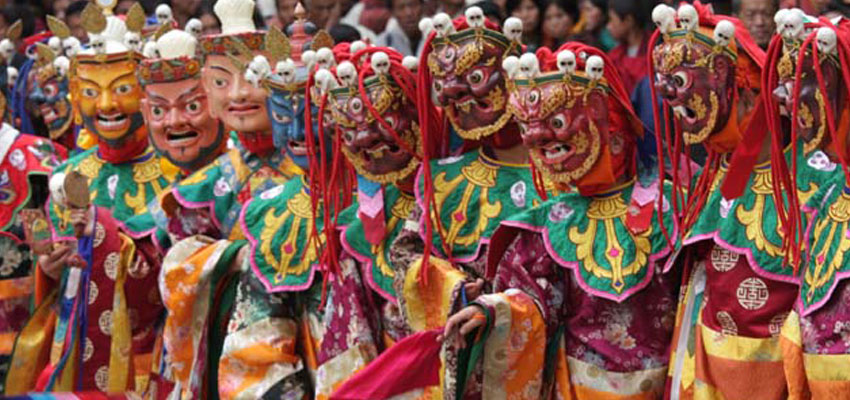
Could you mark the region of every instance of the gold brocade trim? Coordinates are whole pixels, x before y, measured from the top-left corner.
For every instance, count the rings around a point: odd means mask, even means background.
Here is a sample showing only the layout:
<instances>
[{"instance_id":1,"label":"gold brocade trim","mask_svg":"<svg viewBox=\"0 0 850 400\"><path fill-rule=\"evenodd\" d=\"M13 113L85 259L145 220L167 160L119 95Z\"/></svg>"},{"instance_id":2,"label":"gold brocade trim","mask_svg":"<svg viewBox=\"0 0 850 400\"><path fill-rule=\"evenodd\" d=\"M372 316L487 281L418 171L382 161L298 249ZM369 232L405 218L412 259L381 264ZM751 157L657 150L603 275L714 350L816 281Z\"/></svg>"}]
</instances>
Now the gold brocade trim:
<instances>
[{"instance_id":1,"label":"gold brocade trim","mask_svg":"<svg viewBox=\"0 0 850 400\"><path fill-rule=\"evenodd\" d=\"M697 134L692 134L687 132L683 132L684 140L686 144L696 144L704 142L713 131L717 121L717 116L719 109L719 101L716 92L711 92L709 96L710 106L710 115L705 126ZM703 99L698 96L694 96L688 101L688 106L694 110L697 115L697 120L702 120L706 114L706 107Z\"/></svg>"},{"instance_id":2,"label":"gold brocade trim","mask_svg":"<svg viewBox=\"0 0 850 400\"><path fill-rule=\"evenodd\" d=\"M396 218L405 219L409 217L413 211L415 204L415 198L411 195L401 193L401 195L396 201L391 210L391 215Z\"/></svg>"},{"instance_id":3,"label":"gold brocade trim","mask_svg":"<svg viewBox=\"0 0 850 400\"><path fill-rule=\"evenodd\" d=\"M794 79L794 63L792 59L791 52L790 50L784 50L782 55L779 60L776 67L779 79L783 80Z\"/></svg>"},{"instance_id":4,"label":"gold brocade trim","mask_svg":"<svg viewBox=\"0 0 850 400\"><path fill-rule=\"evenodd\" d=\"M133 178L136 183L147 183L156 180L162 176L162 171L160 167L160 162L158 156L153 156L148 159L138 163L133 164Z\"/></svg>"},{"instance_id":5,"label":"gold brocade trim","mask_svg":"<svg viewBox=\"0 0 850 400\"><path fill-rule=\"evenodd\" d=\"M459 185L466 181L460 200L447 216L451 220L444 238L447 245L455 245L468 246L478 242L482 233L486 228L490 219L498 217L502 209L501 201L489 202L489 188L495 187L495 180L499 167L487 165L479 159L473 161L468 165L461 168L461 173L450 181L446 181L446 172L442 172L435 177L434 182L436 207L443 215L446 210L443 208L448 197L454 193ZM477 201L479 210L478 222L470 234L463 236L458 236L460 232L468 223L468 211L476 188L481 188ZM432 214L432 219L436 219L436 215Z\"/></svg>"},{"instance_id":6,"label":"gold brocade trim","mask_svg":"<svg viewBox=\"0 0 850 400\"><path fill-rule=\"evenodd\" d=\"M535 166L544 176L549 181L572 184L587 174L600 158L602 147L602 140L597 127L593 121L588 120L588 128L590 132L590 141L584 140L576 140L583 136L576 136L573 143L576 153L581 154L588 150L590 151L583 161L581 165L571 170L556 172L552 172L552 166L544 162L539 151L534 151L530 152L530 157ZM561 164L556 164L557 167L561 168Z\"/></svg>"},{"instance_id":7,"label":"gold brocade trim","mask_svg":"<svg viewBox=\"0 0 850 400\"><path fill-rule=\"evenodd\" d=\"M827 124L822 122L818 127L814 137L810 140L804 143L803 148L803 154L809 154L816 149L819 148L822 141L825 135ZM826 108L824 98L821 91L817 90L815 93L815 99L821 116L826 116ZM810 111L808 118L812 120L809 125L814 125L814 120ZM803 108L808 109L805 105L801 103L799 112L802 114Z\"/></svg>"},{"instance_id":8,"label":"gold brocade trim","mask_svg":"<svg viewBox=\"0 0 850 400\"><path fill-rule=\"evenodd\" d=\"M512 112L507 112L506 102L507 100L501 88L497 87L487 95L487 99L492 103L492 107L494 111L506 110L496 121L491 124L474 128L468 130L464 129L456 122L457 118L457 112L453 106L443 107L444 110L448 116L453 127L460 137L467 140L477 140L489 136L503 128L509 122L513 116Z\"/></svg>"},{"instance_id":9,"label":"gold brocade trim","mask_svg":"<svg viewBox=\"0 0 850 400\"><path fill-rule=\"evenodd\" d=\"M359 174L370 180L383 184L395 183L409 176L416 171L420 164L420 159L413 155L406 166L402 170L394 171L379 175L369 172L365 167L366 162L358 155L352 152L344 146L341 146L341 150L347 159L355 168ZM416 122L412 122L411 129L401 135L401 139L407 143L412 143L411 149L420 149L421 138L420 129Z\"/></svg>"},{"instance_id":10,"label":"gold brocade trim","mask_svg":"<svg viewBox=\"0 0 850 400\"><path fill-rule=\"evenodd\" d=\"M470 44L465 46L465 50L461 56L457 60L454 72L457 76L462 75L478 63L484 53L483 44L479 39Z\"/></svg>"},{"instance_id":11,"label":"gold brocade trim","mask_svg":"<svg viewBox=\"0 0 850 400\"><path fill-rule=\"evenodd\" d=\"M611 280L611 286L617 293L621 293L625 288L625 278L638 273L646 266L649 254L651 250L650 238L652 231L651 227L638 235L631 234L635 250L635 259L631 264L623 266L625 253L616 232L615 221L619 220L624 226L628 207L620 194L608 197L594 198L588 207L587 215L589 223L585 231L581 232L577 226L569 229L568 234L569 240L576 245L576 255L585 270L595 277ZM605 232L605 245L604 256L611 268L610 270L601 267L596 260L595 250L599 244L596 237L601 224Z\"/></svg>"},{"instance_id":12,"label":"gold brocade trim","mask_svg":"<svg viewBox=\"0 0 850 400\"><path fill-rule=\"evenodd\" d=\"M78 168L81 173L88 178L92 179L98 176L102 167L103 163L95 154L93 154L80 161Z\"/></svg>"},{"instance_id":13,"label":"gold brocade trim","mask_svg":"<svg viewBox=\"0 0 850 400\"><path fill-rule=\"evenodd\" d=\"M190 175L179 182L180 186L187 186L196 185L206 181L208 178L207 172L211 170L213 167L217 167L220 162L216 161L214 163L202 169L197 172Z\"/></svg>"},{"instance_id":14,"label":"gold brocade trim","mask_svg":"<svg viewBox=\"0 0 850 400\"><path fill-rule=\"evenodd\" d=\"M123 392L130 388L128 380L130 376L130 364L133 352L131 347L132 337L131 323L125 290L125 284L127 277L127 268L133 263L133 259L136 254L136 248L134 242L127 236L119 235L121 242L120 259L118 267L113 296L111 335L108 382L108 392L113 393Z\"/></svg>"},{"instance_id":15,"label":"gold brocade trim","mask_svg":"<svg viewBox=\"0 0 850 400\"><path fill-rule=\"evenodd\" d=\"M390 232L394 231L399 223L409 217L414 208L415 200L412 196L402 193L390 210L390 215L386 227L386 232ZM395 277L395 272L385 257L385 252L388 242L385 239L378 244L371 246L371 250L375 257L375 262L383 275L390 277Z\"/></svg>"},{"instance_id":16,"label":"gold brocade trim","mask_svg":"<svg viewBox=\"0 0 850 400\"><path fill-rule=\"evenodd\" d=\"M737 207L735 214L739 221L745 228L745 234L748 240L752 241L758 250L766 253L772 257L777 257L785 254L780 245L776 245L768 240L764 231L764 221L765 207L773 196L773 183L771 171L769 167L760 168L757 166L754 170L750 189L754 194L754 202L752 208L748 209L742 204ZM782 234L781 226L777 220L776 232L781 238Z\"/></svg>"},{"instance_id":17,"label":"gold brocade trim","mask_svg":"<svg viewBox=\"0 0 850 400\"><path fill-rule=\"evenodd\" d=\"M300 218L312 218L312 205L310 197L305 193L301 191L292 198L287 201L287 209L295 215Z\"/></svg>"},{"instance_id":18,"label":"gold brocade trim","mask_svg":"<svg viewBox=\"0 0 850 400\"><path fill-rule=\"evenodd\" d=\"M806 268L804 276L805 281L808 286L806 294L807 300L811 302L816 291L830 281L836 271L842 267L845 254L850 248L850 241L845 238L839 241L839 247L828 260L828 253L831 249L836 234L845 236L848 229L848 221L850 221L850 195L842 193L835 203L831 205L825 218L817 222L813 232L814 242L811 248L821 250L813 257L814 269ZM820 239L828 226L829 232L824 241Z\"/></svg>"},{"instance_id":19,"label":"gold brocade trim","mask_svg":"<svg viewBox=\"0 0 850 400\"><path fill-rule=\"evenodd\" d=\"M434 76L439 77L444 77L446 74L446 72L440 68L437 61L437 57L436 53L432 52L433 53L428 54L427 60L427 64L429 69Z\"/></svg>"},{"instance_id":20,"label":"gold brocade trim","mask_svg":"<svg viewBox=\"0 0 850 400\"><path fill-rule=\"evenodd\" d=\"M549 92L549 96L544 98L542 107L541 116L543 118L547 117L557 110L561 109L564 104L567 103L569 97L565 86L561 85L557 85ZM567 108L572 108L571 105L567 105ZM573 97L573 103L576 101L575 97Z\"/></svg>"},{"instance_id":21,"label":"gold brocade trim","mask_svg":"<svg viewBox=\"0 0 850 400\"><path fill-rule=\"evenodd\" d=\"M492 166L485 163L480 160L475 160L468 165L461 168L461 174L465 177L472 183L477 186L490 188L495 186L496 182L495 182L498 171L498 167Z\"/></svg>"},{"instance_id":22,"label":"gold brocade trim","mask_svg":"<svg viewBox=\"0 0 850 400\"><path fill-rule=\"evenodd\" d=\"M287 202L287 209L279 217L274 216L276 209L272 208L267 211L264 220L264 226L260 234L260 251L267 263L278 271L274 278L275 283L283 282L288 274L300 275L309 269L318 258L318 253L317 249L310 240L313 234L313 224L308 221L312 218L310 197L302 190ZM272 241L278 231L291 217L292 221L285 239L281 245L280 250L281 257L278 261L272 252ZM308 240L304 243L299 243L302 220L307 220L305 236ZM293 260L299 247L303 247L303 253L300 261L293 265ZM325 238L324 234L320 233L319 242L324 243Z\"/></svg>"},{"instance_id":23,"label":"gold brocade trim","mask_svg":"<svg viewBox=\"0 0 850 400\"><path fill-rule=\"evenodd\" d=\"M404 312L408 319L410 327L415 331L422 331L444 326L455 299L455 295L458 291L465 278L465 274L446 261L436 257L430 257L428 267L424 269L428 284L424 286L421 282L422 258L420 257L412 262L410 267L404 274L403 289L401 293L403 297Z\"/></svg>"}]
</instances>

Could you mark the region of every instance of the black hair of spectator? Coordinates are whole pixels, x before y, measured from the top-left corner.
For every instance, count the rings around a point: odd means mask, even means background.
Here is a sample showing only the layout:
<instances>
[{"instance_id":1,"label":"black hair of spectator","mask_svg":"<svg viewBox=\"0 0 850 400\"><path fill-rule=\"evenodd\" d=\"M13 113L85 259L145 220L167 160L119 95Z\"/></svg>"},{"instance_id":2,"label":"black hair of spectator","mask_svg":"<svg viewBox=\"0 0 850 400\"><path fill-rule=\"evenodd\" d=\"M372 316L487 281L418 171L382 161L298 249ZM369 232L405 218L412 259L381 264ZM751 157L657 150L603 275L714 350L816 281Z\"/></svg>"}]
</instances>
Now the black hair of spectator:
<instances>
[{"instance_id":1,"label":"black hair of spectator","mask_svg":"<svg viewBox=\"0 0 850 400\"><path fill-rule=\"evenodd\" d=\"M552 4L555 4L571 17L573 23L577 23L579 21L580 15L579 9L576 0L554 0L545 6L547 7ZM545 7L543 11L545 14Z\"/></svg>"},{"instance_id":2,"label":"black hair of spectator","mask_svg":"<svg viewBox=\"0 0 850 400\"><path fill-rule=\"evenodd\" d=\"M607 14L608 6L608 1L606 0L590 0L591 3L596 7L602 10L603 14Z\"/></svg>"},{"instance_id":3,"label":"black hair of spectator","mask_svg":"<svg viewBox=\"0 0 850 400\"><path fill-rule=\"evenodd\" d=\"M474 6L481 8L486 18L500 25L505 18L500 9L496 4L489 0L484 0L473 3L464 9Z\"/></svg>"},{"instance_id":4,"label":"black hair of spectator","mask_svg":"<svg viewBox=\"0 0 850 400\"><path fill-rule=\"evenodd\" d=\"M65 14L67 18L73 15L80 14L82 13L89 1L83 0L79 0L81 1L76 1L70 4L66 10Z\"/></svg>"},{"instance_id":5,"label":"black hair of spectator","mask_svg":"<svg viewBox=\"0 0 850 400\"><path fill-rule=\"evenodd\" d=\"M361 39L361 36L358 30L350 25L341 23L330 28L329 33L334 40L335 43L350 42L356 41Z\"/></svg>"},{"instance_id":6,"label":"black hair of spectator","mask_svg":"<svg viewBox=\"0 0 850 400\"><path fill-rule=\"evenodd\" d=\"M650 15L651 10L655 7L656 1L648 0L608 0L608 8L614 12L621 19L625 20L628 16L632 17L637 25L645 29L649 28L651 24Z\"/></svg>"},{"instance_id":7,"label":"black hair of spectator","mask_svg":"<svg viewBox=\"0 0 850 400\"><path fill-rule=\"evenodd\" d=\"M255 26L257 30L265 29L266 25L265 24L265 19L260 12L258 8L255 8L253 15L253 21Z\"/></svg>"},{"instance_id":8,"label":"black hair of spectator","mask_svg":"<svg viewBox=\"0 0 850 400\"><path fill-rule=\"evenodd\" d=\"M13 3L5 6L1 11L5 20L6 20L9 25L20 19L22 23L22 31L21 38L25 38L34 34L36 22L35 19L35 13L31 5L27 4L17 4Z\"/></svg>"},{"instance_id":9,"label":"black hair of spectator","mask_svg":"<svg viewBox=\"0 0 850 400\"><path fill-rule=\"evenodd\" d=\"M392 10L393 8L394 0L385 0L385 4L388 9ZM425 0L418 0L419 4L421 5L425 5Z\"/></svg>"},{"instance_id":10,"label":"black hair of spectator","mask_svg":"<svg viewBox=\"0 0 850 400\"><path fill-rule=\"evenodd\" d=\"M742 2L747 0L731 0L732 13L736 14L739 12ZM780 2L779 0L773 0L774 9L779 10ZM841 3L841 0L832 0L827 8L834 4Z\"/></svg>"},{"instance_id":11,"label":"black hair of spectator","mask_svg":"<svg viewBox=\"0 0 850 400\"><path fill-rule=\"evenodd\" d=\"M842 14L846 18L850 17L850 5L841 0L831 0L827 6L825 11L830 12L836 12Z\"/></svg>"},{"instance_id":12,"label":"black hair of spectator","mask_svg":"<svg viewBox=\"0 0 850 400\"><path fill-rule=\"evenodd\" d=\"M519 7L523 0L507 0L505 8L506 10L507 16L511 16L514 10ZM543 0L531 0L533 2L540 12L540 17L541 22L544 9L547 4L547 2Z\"/></svg>"}]
</instances>

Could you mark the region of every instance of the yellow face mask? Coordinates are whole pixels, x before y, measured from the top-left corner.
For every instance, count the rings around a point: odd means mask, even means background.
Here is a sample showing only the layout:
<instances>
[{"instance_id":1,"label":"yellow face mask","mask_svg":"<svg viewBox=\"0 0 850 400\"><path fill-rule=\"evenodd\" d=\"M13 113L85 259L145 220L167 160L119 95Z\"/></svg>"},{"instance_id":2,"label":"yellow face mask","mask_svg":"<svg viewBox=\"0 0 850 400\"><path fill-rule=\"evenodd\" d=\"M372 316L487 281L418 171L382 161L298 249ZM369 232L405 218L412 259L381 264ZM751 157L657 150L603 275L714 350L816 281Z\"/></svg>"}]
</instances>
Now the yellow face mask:
<instances>
[{"instance_id":1,"label":"yellow face mask","mask_svg":"<svg viewBox=\"0 0 850 400\"><path fill-rule=\"evenodd\" d=\"M82 63L77 66L76 73L71 82L72 98L76 100L81 119L86 129L107 142L118 143L144 126L144 121L140 110L141 100L143 93L136 76L136 70L137 65L135 61L126 60L109 63Z\"/></svg>"}]
</instances>

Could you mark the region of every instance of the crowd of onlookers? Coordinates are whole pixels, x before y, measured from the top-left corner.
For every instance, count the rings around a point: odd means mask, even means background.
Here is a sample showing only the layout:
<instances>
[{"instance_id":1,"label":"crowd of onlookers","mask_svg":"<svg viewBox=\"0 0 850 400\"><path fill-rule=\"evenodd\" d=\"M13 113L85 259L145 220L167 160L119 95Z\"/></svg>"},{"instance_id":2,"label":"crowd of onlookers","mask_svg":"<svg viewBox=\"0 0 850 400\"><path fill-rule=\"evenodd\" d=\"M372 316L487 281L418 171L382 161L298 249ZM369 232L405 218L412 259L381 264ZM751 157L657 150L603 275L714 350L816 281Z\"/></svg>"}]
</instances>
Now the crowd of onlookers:
<instances>
[{"instance_id":1,"label":"crowd of onlookers","mask_svg":"<svg viewBox=\"0 0 850 400\"><path fill-rule=\"evenodd\" d=\"M424 41L418 26L420 19L443 11L453 16L459 16L467 6L478 5L490 19L502 21L511 15L523 21L523 42L531 52L543 46L555 50L566 41L581 41L607 51L618 68L628 91L638 87L647 72L645 53L652 26L650 12L659 0L301 0L312 22L328 30L337 41L368 40L375 44L392 47L407 55L419 55ZM716 1L704 0L714 6L715 12L735 15L741 19L759 45L766 47L774 30L773 14L781 7L800 7L812 15L850 15L850 0L734 0ZM0 0L0 37L8 25L18 19L23 20L23 38L45 29L44 15L51 14L64 20L74 35L85 43L86 37L81 25L81 14L87 0ZM139 0L150 16L158 4L170 3L174 20L182 27L191 18L200 18L205 33L216 33L220 24L212 10L212 0ZM256 18L258 25L285 27L295 19L294 10L298 0L257 0ZM119 0L115 10L116 14L124 13L136 0Z\"/></svg>"}]
</instances>

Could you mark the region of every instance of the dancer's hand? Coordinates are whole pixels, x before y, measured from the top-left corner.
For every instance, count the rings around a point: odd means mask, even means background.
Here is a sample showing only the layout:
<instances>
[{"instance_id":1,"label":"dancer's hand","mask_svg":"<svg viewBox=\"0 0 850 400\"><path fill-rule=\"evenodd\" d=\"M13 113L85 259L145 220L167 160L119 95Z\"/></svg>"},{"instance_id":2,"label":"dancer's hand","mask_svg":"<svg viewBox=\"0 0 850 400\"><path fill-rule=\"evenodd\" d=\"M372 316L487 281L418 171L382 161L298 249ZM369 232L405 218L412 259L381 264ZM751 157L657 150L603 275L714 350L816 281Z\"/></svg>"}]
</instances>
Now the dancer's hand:
<instances>
[{"instance_id":1,"label":"dancer's hand","mask_svg":"<svg viewBox=\"0 0 850 400\"><path fill-rule=\"evenodd\" d=\"M474 301L478 296L482 294L485 282L483 279L479 278L473 282L465 283L464 288L466 293L467 301Z\"/></svg>"},{"instance_id":2,"label":"dancer's hand","mask_svg":"<svg viewBox=\"0 0 850 400\"><path fill-rule=\"evenodd\" d=\"M444 328L444 332L436 338L441 342L448 340L454 340L456 347L460 349L466 346L465 336L469 333L483 326L486 322L486 317L480 307L476 306L468 306L451 316L448 320Z\"/></svg>"},{"instance_id":3,"label":"dancer's hand","mask_svg":"<svg viewBox=\"0 0 850 400\"><path fill-rule=\"evenodd\" d=\"M49 277L54 280L58 280L60 277L63 270L66 266L70 257L73 253L73 249L69 245L64 242L59 242L54 244L53 250L48 255L40 255L38 258L38 263L43 272Z\"/></svg>"},{"instance_id":4,"label":"dancer's hand","mask_svg":"<svg viewBox=\"0 0 850 400\"><path fill-rule=\"evenodd\" d=\"M77 237L86 236L92 236L94 229L94 216L95 210L94 206L90 206L85 209L78 209L72 208L70 211L70 222L74 228L75 234Z\"/></svg>"}]
</instances>

